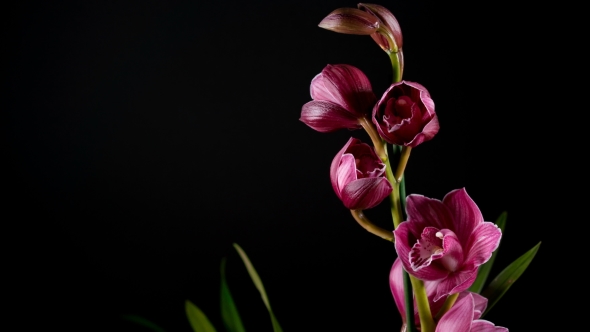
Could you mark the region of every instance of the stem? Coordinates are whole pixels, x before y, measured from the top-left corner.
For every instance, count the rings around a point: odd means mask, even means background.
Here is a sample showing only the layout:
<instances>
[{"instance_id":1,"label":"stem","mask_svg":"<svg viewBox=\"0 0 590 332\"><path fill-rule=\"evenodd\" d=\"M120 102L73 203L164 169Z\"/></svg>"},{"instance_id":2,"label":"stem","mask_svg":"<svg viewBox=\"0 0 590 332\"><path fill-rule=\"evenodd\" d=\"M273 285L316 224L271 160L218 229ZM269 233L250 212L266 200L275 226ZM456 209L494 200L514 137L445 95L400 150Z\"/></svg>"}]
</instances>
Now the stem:
<instances>
[{"instance_id":1,"label":"stem","mask_svg":"<svg viewBox=\"0 0 590 332\"><path fill-rule=\"evenodd\" d=\"M396 83L401 81L402 80L403 68L403 54L401 50L398 50L398 52L387 52L389 57L392 64L393 74L393 83Z\"/></svg>"},{"instance_id":2,"label":"stem","mask_svg":"<svg viewBox=\"0 0 590 332\"><path fill-rule=\"evenodd\" d=\"M350 210L355 220L364 228L371 233L380 237L390 242L394 241L393 235L391 231L388 231L374 224L364 215L363 210Z\"/></svg>"},{"instance_id":3,"label":"stem","mask_svg":"<svg viewBox=\"0 0 590 332\"><path fill-rule=\"evenodd\" d=\"M397 169L396 170L395 177L395 181L399 183L402 179L403 173L406 167L409 157L412 148L407 146L403 146L401 152L401 154Z\"/></svg>"},{"instance_id":4,"label":"stem","mask_svg":"<svg viewBox=\"0 0 590 332\"><path fill-rule=\"evenodd\" d=\"M420 280L410 275L410 279L412 286L416 299L417 306L420 319L421 332L435 332L435 325L430 309L426 292L423 281Z\"/></svg>"},{"instance_id":5,"label":"stem","mask_svg":"<svg viewBox=\"0 0 590 332\"><path fill-rule=\"evenodd\" d=\"M372 122L371 122L365 117L361 117L363 118L359 118L359 122L371 138L374 148L379 158L383 161L387 160L386 143L384 143Z\"/></svg>"},{"instance_id":6,"label":"stem","mask_svg":"<svg viewBox=\"0 0 590 332\"><path fill-rule=\"evenodd\" d=\"M406 325L407 329L406 332L416 332L415 325L414 308L412 288L411 282L408 273L402 268L404 288L405 300L405 308L411 308L410 310L406 310Z\"/></svg>"},{"instance_id":7,"label":"stem","mask_svg":"<svg viewBox=\"0 0 590 332\"><path fill-rule=\"evenodd\" d=\"M393 188L393 189L390 195L391 205L391 209L392 217L394 225L395 230L403 220L400 201L399 188L399 183L395 180L395 176L394 176L388 159L385 161L386 165L386 176Z\"/></svg>"},{"instance_id":8,"label":"stem","mask_svg":"<svg viewBox=\"0 0 590 332\"><path fill-rule=\"evenodd\" d=\"M436 322L437 321L453 306L456 301L458 297L459 293L455 293L455 294L450 295L446 298L445 302L435 317Z\"/></svg>"}]
</instances>

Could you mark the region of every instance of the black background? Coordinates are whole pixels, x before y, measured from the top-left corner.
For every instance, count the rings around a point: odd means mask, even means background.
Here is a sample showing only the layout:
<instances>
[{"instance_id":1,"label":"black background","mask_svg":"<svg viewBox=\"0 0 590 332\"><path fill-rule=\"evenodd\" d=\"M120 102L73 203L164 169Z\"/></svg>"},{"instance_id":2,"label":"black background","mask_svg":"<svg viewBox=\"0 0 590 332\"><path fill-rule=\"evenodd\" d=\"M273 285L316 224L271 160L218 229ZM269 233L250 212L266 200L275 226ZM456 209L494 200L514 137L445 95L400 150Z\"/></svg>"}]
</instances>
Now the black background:
<instances>
[{"instance_id":1,"label":"black background","mask_svg":"<svg viewBox=\"0 0 590 332\"><path fill-rule=\"evenodd\" d=\"M83 2L59 3L22 2L4 11L5 63L2 123L5 203L5 273L12 304L9 313L25 331L37 324L67 330L145 330L118 318L123 314L141 315L169 331L191 331L184 312L184 300L192 300L223 331L219 310L219 264L227 256L228 281L248 331L272 331L265 309L231 243L238 242L250 256L264 283L275 312L285 331L397 331L401 321L386 282L395 254L392 245L360 229L331 189L328 172L332 158L352 135L369 142L365 132L345 130L329 134L317 133L299 121L301 106L309 100L309 82L326 64L348 63L361 69L370 79L377 97L388 87L392 77L388 56L367 36L342 35L316 27L323 17L338 7L356 7L354 2L330 1L174 2L165 1ZM442 129L434 138L413 150L406 173L408 192L441 199L447 192L463 186L479 206L486 220L493 221L504 211L508 211L508 224L492 275L540 241L544 241L535 261L486 318L515 332L539 329L550 319L546 293L538 287L551 279L549 225L557 214L546 179L552 177L546 142L538 135L545 118L529 115L549 107L543 81L549 77L545 62L537 63L539 45L546 41L537 29L543 19L497 3L473 8L433 1L390 1L383 4L398 18L404 35L405 79L423 84L432 94ZM366 213L376 224L392 229L386 203ZM542 321L523 314L524 307L529 307Z\"/></svg>"}]
</instances>

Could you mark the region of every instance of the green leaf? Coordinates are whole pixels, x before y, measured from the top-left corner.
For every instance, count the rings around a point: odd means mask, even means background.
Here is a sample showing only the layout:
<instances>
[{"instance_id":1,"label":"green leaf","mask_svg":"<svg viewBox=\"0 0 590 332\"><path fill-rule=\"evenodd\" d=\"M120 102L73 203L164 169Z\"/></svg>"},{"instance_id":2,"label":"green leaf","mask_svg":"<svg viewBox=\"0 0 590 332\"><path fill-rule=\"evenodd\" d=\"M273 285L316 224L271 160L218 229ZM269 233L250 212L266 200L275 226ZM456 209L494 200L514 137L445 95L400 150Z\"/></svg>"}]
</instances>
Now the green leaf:
<instances>
[{"instance_id":1,"label":"green leaf","mask_svg":"<svg viewBox=\"0 0 590 332\"><path fill-rule=\"evenodd\" d=\"M282 329L279 324L271 308L268 298L261 280L259 276L243 249L235 242L233 245L237 251L245 265L248 272L255 286L258 290L267 309L270 315L271 320L274 332L282 332Z\"/></svg>"},{"instance_id":2,"label":"green leaf","mask_svg":"<svg viewBox=\"0 0 590 332\"><path fill-rule=\"evenodd\" d=\"M492 254L491 258L484 264L479 267L478 273L477 277L475 281L469 289L469 291L474 292L479 294L482 290L490 272L498 251L499 251L499 246ZM503 235L505 229L507 214L505 210L498 218L495 223L499 227Z\"/></svg>"},{"instance_id":3,"label":"green leaf","mask_svg":"<svg viewBox=\"0 0 590 332\"><path fill-rule=\"evenodd\" d=\"M150 329L155 332L165 332L163 329L154 323L140 316L134 315L122 315L121 318L135 323Z\"/></svg>"},{"instance_id":4,"label":"green leaf","mask_svg":"<svg viewBox=\"0 0 590 332\"><path fill-rule=\"evenodd\" d=\"M190 301L186 299L185 304L185 311L191 326L194 332L217 332L206 316L201 310Z\"/></svg>"},{"instance_id":5,"label":"green leaf","mask_svg":"<svg viewBox=\"0 0 590 332\"><path fill-rule=\"evenodd\" d=\"M226 258L222 258L221 269L221 313L223 322L227 331L230 332L245 332L243 325L235 304L232 297L226 280L225 273Z\"/></svg>"},{"instance_id":6,"label":"green leaf","mask_svg":"<svg viewBox=\"0 0 590 332\"><path fill-rule=\"evenodd\" d=\"M483 314L482 317L490 311L491 309L512 285L525 271L535 256L542 242L540 242L513 262L495 277L487 288L480 294L488 299L488 305L486 310Z\"/></svg>"}]
</instances>

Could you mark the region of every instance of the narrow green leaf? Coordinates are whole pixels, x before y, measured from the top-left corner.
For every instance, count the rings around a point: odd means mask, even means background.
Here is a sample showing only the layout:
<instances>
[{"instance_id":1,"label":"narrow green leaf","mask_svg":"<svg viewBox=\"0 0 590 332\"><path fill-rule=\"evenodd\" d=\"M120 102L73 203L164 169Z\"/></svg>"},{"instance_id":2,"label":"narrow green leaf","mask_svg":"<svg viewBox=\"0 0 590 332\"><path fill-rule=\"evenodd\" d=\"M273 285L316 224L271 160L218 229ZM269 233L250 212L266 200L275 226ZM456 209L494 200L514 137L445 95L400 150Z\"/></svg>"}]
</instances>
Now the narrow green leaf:
<instances>
[{"instance_id":1,"label":"narrow green leaf","mask_svg":"<svg viewBox=\"0 0 590 332\"><path fill-rule=\"evenodd\" d=\"M230 292L229 287L226 280L225 273L226 258L223 258L221 264L221 294L220 298L222 319L226 329L229 332L245 332L242 322Z\"/></svg>"},{"instance_id":2,"label":"narrow green leaf","mask_svg":"<svg viewBox=\"0 0 590 332\"><path fill-rule=\"evenodd\" d=\"M245 265L248 272L255 286L258 290L267 309L270 315L271 320L274 332L282 332L282 329L279 324L271 308L268 298L261 280L259 276L248 257L242 248L235 242L233 245L237 251Z\"/></svg>"},{"instance_id":3,"label":"narrow green leaf","mask_svg":"<svg viewBox=\"0 0 590 332\"><path fill-rule=\"evenodd\" d=\"M154 323L140 316L134 315L122 315L121 318L135 323L150 329L155 332L165 332L163 329Z\"/></svg>"},{"instance_id":4,"label":"narrow green leaf","mask_svg":"<svg viewBox=\"0 0 590 332\"><path fill-rule=\"evenodd\" d=\"M542 242L540 242L514 261L494 278L490 284L481 294L488 299L488 305L486 310L483 314L482 317L490 311L491 309L513 284L525 271L535 256Z\"/></svg>"},{"instance_id":5,"label":"narrow green leaf","mask_svg":"<svg viewBox=\"0 0 590 332\"><path fill-rule=\"evenodd\" d=\"M185 304L185 311L191 326L194 332L217 332L206 316L201 310L190 301L186 299Z\"/></svg>"},{"instance_id":6,"label":"narrow green leaf","mask_svg":"<svg viewBox=\"0 0 590 332\"><path fill-rule=\"evenodd\" d=\"M477 277L475 281L469 289L469 291L474 292L479 294L482 290L490 272L498 251L499 251L499 246L492 254L491 258L484 264L479 267L478 273ZM498 218L495 223L499 227L503 235L504 233L507 217L507 213L505 210Z\"/></svg>"}]
</instances>

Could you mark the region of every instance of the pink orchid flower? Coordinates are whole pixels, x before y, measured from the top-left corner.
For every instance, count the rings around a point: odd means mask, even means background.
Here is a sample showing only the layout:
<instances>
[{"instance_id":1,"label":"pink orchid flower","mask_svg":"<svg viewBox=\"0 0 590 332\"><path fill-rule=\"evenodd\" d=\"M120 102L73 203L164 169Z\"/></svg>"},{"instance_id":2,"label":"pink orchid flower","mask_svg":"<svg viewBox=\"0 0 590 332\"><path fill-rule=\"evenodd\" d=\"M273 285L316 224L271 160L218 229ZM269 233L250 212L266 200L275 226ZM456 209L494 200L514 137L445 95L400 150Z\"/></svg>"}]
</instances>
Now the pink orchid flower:
<instances>
[{"instance_id":1,"label":"pink orchid flower","mask_svg":"<svg viewBox=\"0 0 590 332\"><path fill-rule=\"evenodd\" d=\"M401 223L394 233L396 251L406 271L410 274L419 279L427 281L437 281L436 288L435 302L448 295L461 292L469 288L476 279L478 267L489 260L493 251L497 249L501 236L501 231L494 223L485 221L478 207L463 188L450 191L441 201L414 194L407 197L407 212L408 220Z\"/></svg>"},{"instance_id":2,"label":"pink orchid flower","mask_svg":"<svg viewBox=\"0 0 590 332\"><path fill-rule=\"evenodd\" d=\"M438 118L435 112L435 106L428 91L425 87L418 83L407 81L402 81L393 84L387 89L373 110L372 119L381 137L389 143L404 146L415 147L424 142L432 139L439 130L439 123Z\"/></svg>"},{"instance_id":3,"label":"pink orchid flower","mask_svg":"<svg viewBox=\"0 0 590 332\"><path fill-rule=\"evenodd\" d=\"M300 120L313 129L320 132L331 132L342 128L355 129L361 128L359 119L366 117L371 111L377 100L367 76L360 70L354 66L343 64L327 65L321 72L312 79L310 93L313 100L303 105Z\"/></svg>"},{"instance_id":4,"label":"pink orchid flower","mask_svg":"<svg viewBox=\"0 0 590 332\"><path fill-rule=\"evenodd\" d=\"M437 323L436 332L508 332L508 329L503 327L497 327L492 323L488 321L479 319L486 308L488 300L484 297L478 294L467 291L462 291L458 297L454 305L448 312L443 315ZM406 328L406 323L404 294L402 268L402 262L398 257L392 266L389 277L390 286L394 300L402 318L403 324L401 330L403 332ZM431 311L434 317L442 307L445 301L433 301L436 291L437 281L425 281L424 284L429 302ZM414 319L416 324L419 324L419 319L417 306L414 306Z\"/></svg>"},{"instance_id":5,"label":"pink orchid flower","mask_svg":"<svg viewBox=\"0 0 590 332\"><path fill-rule=\"evenodd\" d=\"M355 210L362 210L371 208L379 204L386 197L391 193L392 187L388 180L383 176L386 168L385 164L378 158L372 147L356 138L350 138L344 147L340 150L331 163L330 174L331 181L333 188L337 195L348 209Z\"/></svg>"}]
</instances>

